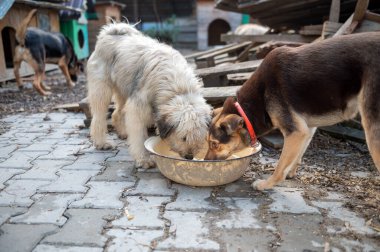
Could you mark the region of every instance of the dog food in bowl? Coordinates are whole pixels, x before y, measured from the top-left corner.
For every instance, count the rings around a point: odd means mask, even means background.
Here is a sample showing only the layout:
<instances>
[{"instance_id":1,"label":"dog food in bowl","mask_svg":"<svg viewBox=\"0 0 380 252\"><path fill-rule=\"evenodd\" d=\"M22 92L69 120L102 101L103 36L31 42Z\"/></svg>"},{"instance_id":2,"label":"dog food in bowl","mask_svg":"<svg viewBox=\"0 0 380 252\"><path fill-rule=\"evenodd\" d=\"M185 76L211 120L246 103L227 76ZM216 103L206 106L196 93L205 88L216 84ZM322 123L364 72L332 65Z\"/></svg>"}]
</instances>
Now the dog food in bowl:
<instances>
[{"instance_id":1,"label":"dog food in bowl","mask_svg":"<svg viewBox=\"0 0 380 252\"><path fill-rule=\"evenodd\" d=\"M203 149L197 154L193 160L187 160L180 157L178 153L171 151L169 146L159 137L151 137L145 141L145 147L153 156L158 168L164 176L178 183L194 186L214 186L226 184L234 181L240 178L244 173L250 162L251 157L256 154L261 150L261 144L258 143L255 147L249 147L233 154L233 155L226 160L203 160L204 157L207 151L207 141Z\"/></svg>"}]
</instances>

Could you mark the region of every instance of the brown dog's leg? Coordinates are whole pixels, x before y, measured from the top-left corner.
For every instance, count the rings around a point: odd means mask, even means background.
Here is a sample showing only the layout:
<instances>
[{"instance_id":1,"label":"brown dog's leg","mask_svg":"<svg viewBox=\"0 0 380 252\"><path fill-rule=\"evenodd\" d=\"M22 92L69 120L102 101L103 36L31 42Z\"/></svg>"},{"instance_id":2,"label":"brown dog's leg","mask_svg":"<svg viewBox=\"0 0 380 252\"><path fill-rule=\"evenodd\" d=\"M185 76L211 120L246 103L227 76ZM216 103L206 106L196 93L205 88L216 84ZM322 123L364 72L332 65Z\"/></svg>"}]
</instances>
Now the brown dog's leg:
<instances>
[{"instance_id":1,"label":"brown dog's leg","mask_svg":"<svg viewBox=\"0 0 380 252\"><path fill-rule=\"evenodd\" d=\"M58 62L58 64L64 75L68 86L70 87L68 88L73 88L75 85L74 81L73 83L70 77L69 71L66 63L65 57L62 57Z\"/></svg>"},{"instance_id":2,"label":"brown dog's leg","mask_svg":"<svg viewBox=\"0 0 380 252\"><path fill-rule=\"evenodd\" d=\"M303 150L306 149L307 142L310 141L310 135L307 127L306 129L298 130L293 132L285 137L284 142L284 147L281 154L278 164L273 174L266 180L259 180L255 181L252 185L255 189L261 190L270 189L275 185L285 180L286 175L296 166L298 162Z\"/></svg>"},{"instance_id":3,"label":"brown dog's leg","mask_svg":"<svg viewBox=\"0 0 380 252\"><path fill-rule=\"evenodd\" d=\"M370 153L377 168L380 173L380 114L379 110L380 106L380 100L377 94L380 89L374 90L374 87L380 83L380 77L376 78L372 77L378 75L374 73L369 75L373 78L367 78L368 83L363 84L363 91L360 97L360 111L362 122L363 127L365 131L366 140Z\"/></svg>"},{"instance_id":4,"label":"brown dog's leg","mask_svg":"<svg viewBox=\"0 0 380 252\"><path fill-rule=\"evenodd\" d=\"M41 82L40 84L42 88L46 91L50 91L52 89L44 83L44 81L46 78L45 70L42 75Z\"/></svg>"},{"instance_id":5,"label":"brown dog's leg","mask_svg":"<svg viewBox=\"0 0 380 252\"><path fill-rule=\"evenodd\" d=\"M296 159L298 160L296 165L293 168L287 175L287 178L293 178L296 174L298 168L301 164L302 162L302 158L313 137L315 133L316 129L315 126L314 128L310 128L309 131L308 140L304 142L303 148L299 154L299 157Z\"/></svg>"},{"instance_id":6,"label":"brown dog's leg","mask_svg":"<svg viewBox=\"0 0 380 252\"><path fill-rule=\"evenodd\" d=\"M13 60L14 69L14 73L17 85L19 89L22 89L23 86L19 71L22 61L21 55L20 55L19 51L19 47L16 47L15 51L14 62Z\"/></svg>"},{"instance_id":7,"label":"brown dog's leg","mask_svg":"<svg viewBox=\"0 0 380 252\"><path fill-rule=\"evenodd\" d=\"M46 96L44 95L48 95L52 94L50 92L46 92L41 86L41 82L43 74L41 71L36 71L35 73L35 77L33 83L33 85L35 88L40 94Z\"/></svg>"}]
</instances>

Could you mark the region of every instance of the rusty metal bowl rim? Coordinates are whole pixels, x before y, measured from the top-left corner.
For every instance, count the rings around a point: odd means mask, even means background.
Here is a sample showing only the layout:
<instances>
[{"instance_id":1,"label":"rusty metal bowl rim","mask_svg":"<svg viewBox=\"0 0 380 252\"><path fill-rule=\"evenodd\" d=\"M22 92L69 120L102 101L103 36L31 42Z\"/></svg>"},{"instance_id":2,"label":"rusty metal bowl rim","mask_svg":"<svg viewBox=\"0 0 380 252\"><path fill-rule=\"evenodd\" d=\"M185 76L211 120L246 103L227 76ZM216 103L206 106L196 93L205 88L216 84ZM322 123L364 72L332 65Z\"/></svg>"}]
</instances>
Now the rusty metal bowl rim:
<instances>
[{"instance_id":1,"label":"rusty metal bowl rim","mask_svg":"<svg viewBox=\"0 0 380 252\"><path fill-rule=\"evenodd\" d=\"M178 161L185 161L191 163L202 163L209 162L211 163L232 162L237 160L249 158L258 153L261 151L262 147L261 143L258 141L256 141L255 146L253 146L255 150L252 154L245 156L240 157L231 159L219 160L189 160L173 157L168 156L157 153L153 148L155 143L151 144L151 142L157 142L161 140L162 139L158 136L152 136L147 139L144 143L145 148L152 154L163 158L170 159Z\"/></svg>"}]
</instances>

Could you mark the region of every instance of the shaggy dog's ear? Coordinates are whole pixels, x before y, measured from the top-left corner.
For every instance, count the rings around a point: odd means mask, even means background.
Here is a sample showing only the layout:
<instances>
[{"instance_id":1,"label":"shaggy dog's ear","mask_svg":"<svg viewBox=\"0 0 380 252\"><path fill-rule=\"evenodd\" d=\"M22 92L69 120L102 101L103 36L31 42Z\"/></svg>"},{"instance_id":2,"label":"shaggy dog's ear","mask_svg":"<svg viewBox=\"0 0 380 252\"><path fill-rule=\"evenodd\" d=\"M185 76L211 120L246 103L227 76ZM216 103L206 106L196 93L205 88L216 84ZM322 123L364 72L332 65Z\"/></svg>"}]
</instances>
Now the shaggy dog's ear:
<instances>
[{"instance_id":1,"label":"shaggy dog's ear","mask_svg":"<svg viewBox=\"0 0 380 252\"><path fill-rule=\"evenodd\" d=\"M174 128L174 126L166 122L165 118L161 118L161 119L157 121L157 125L159 132L161 138L163 139L167 137L169 137L168 136Z\"/></svg>"}]
</instances>

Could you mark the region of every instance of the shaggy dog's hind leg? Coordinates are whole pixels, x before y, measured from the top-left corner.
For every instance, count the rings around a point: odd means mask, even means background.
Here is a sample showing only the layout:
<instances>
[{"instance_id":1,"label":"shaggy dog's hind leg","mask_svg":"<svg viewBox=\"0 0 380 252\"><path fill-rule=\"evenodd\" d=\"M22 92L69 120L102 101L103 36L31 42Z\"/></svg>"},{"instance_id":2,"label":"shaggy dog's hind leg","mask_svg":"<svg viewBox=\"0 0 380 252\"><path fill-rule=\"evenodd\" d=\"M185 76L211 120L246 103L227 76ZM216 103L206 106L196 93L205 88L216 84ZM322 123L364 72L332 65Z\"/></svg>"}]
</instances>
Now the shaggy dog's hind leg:
<instances>
[{"instance_id":1,"label":"shaggy dog's hind leg","mask_svg":"<svg viewBox=\"0 0 380 252\"><path fill-rule=\"evenodd\" d=\"M115 103L116 107L115 111L112 114L112 124L116 130L117 134L120 139L126 139L128 135L127 134L126 128L125 109L126 98L121 95L120 93L116 92L114 92Z\"/></svg>"},{"instance_id":2,"label":"shaggy dog's hind leg","mask_svg":"<svg viewBox=\"0 0 380 252\"><path fill-rule=\"evenodd\" d=\"M128 119L128 122L126 124L126 128L128 136L128 139L127 139L129 151L132 156L136 161L136 167L150 168L155 166L154 161L150 158L150 154L146 150L144 146L144 142L148 137L147 128L150 124L152 115L150 109L150 108L140 106L134 102L128 100L125 107L125 115Z\"/></svg>"},{"instance_id":3,"label":"shaggy dog's hind leg","mask_svg":"<svg viewBox=\"0 0 380 252\"><path fill-rule=\"evenodd\" d=\"M114 147L106 141L107 125L107 117L108 107L111 101L112 95L112 91L110 87L101 82L105 80L97 80L94 78L89 77L88 80L89 84L88 93L88 98L92 116L91 126L90 127L90 134L96 148L102 150L110 149Z\"/></svg>"}]
</instances>

